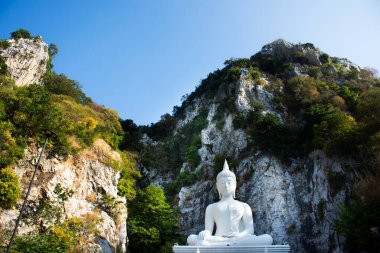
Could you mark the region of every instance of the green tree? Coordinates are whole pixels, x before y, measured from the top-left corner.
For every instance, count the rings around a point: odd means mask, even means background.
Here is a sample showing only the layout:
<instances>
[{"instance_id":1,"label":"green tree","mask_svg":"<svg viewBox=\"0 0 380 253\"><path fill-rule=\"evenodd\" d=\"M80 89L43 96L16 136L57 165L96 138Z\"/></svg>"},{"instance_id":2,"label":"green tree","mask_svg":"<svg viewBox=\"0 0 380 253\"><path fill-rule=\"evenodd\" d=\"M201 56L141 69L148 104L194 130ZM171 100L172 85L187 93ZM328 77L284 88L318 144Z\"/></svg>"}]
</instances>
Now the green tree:
<instances>
[{"instance_id":1,"label":"green tree","mask_svg":"<svg viewBox=\"0 0 380 253\"><path fill-rule=\"evenodd\" d=\"M44 75L43 80L43 84L46 89L51 93L56 94L60 94L69 96L73 98L78 102L83 103L89 102L89 98L84 94L78 82L75 81L70 79L64 75L62 74L57 74L53 72L48 72Z\"/></svg>"},{"instance_id":2,"label":"green tree","mask_svg":"<svg viewBox=\"0 0 380 253\"><path fill-rule=\"evenodd\" d=\"M57 45L56 45L52 43L49 45L48 52L50 57L53 58L58 54L58 49Z\"/></svg>"},{"instance_id":3,"label":"green tree","mask_svg":"<svg viewBox=\"0 0 380 253\"><path fill-rule=\"evenodd\" d=\"M7 88L15 86L15 81L11 78L5 75L1 75L0 76L0 88L8 87ZM1 68L2 70L1 64L0 62L0 74L1 74ZM1 62L1 58L0 60Z\"/></svg>"},{"instance_id":4,"label":"green tree","mask_svg":"<svg viewBox=\"0 0 380 253\"><path fill-rule=\"evenodd\" d=\"M290 109L295 109L297 110L303 107L307 107L316 102L320 99L320 93L318 89L322 82L322 81L313 78L305 77L294 77L287 82L285 86L285 101L289 108Z\"/></svg>"},{"instance_id":5,"label":"green tree","mask_svg":"<svg viewBox=\"0 0 380 253\"><path fill-rule=\"evenodd\" d=\"M15 162L23 156L23 150L22 146L20 146L15 137L15 129L12 123L8 121L0 121L0 169L10 165ZM1 101L0 103L0 108L1 106Z\"/></svg>"},{"instance_id":6,"label":"green tree","mask_svg":"<svg viewBox=\"0 0 380 253\"><path fill-rule=\"evenodd\" d=\"M130 238L130 248L132 252L154 252L167 242L174 238L174 231L177 226L178 216L175 210L171 208L167 201L163 190L153 185L150 185L138 193L135 200L130 204L128 224L131 231Z\"/></svg>"},{"instance_id":7,"label":"green tree","mask_svg":"<svg viewBox=\"0 0 380 253\"><path fill-rule=\"evenodd\" d=\"M0 54L0 75L7 75L8 73L8 68L3 57Z\"/></svg>"},{"instance_id":8,"label":"green tree","mask_svg":"<svg viewBox=\"0 0 380 253\"><path fill-rule=\"evenodd\" d=\"M135 170L136 160L136 155L135 153L127 152L120 152L122 160L121 168L120 177L117 188L118 190L118 194L127 198L127 201L132 201L135 199L136 195L135 185L136 181L137 178L141 177L141 176L140 172L136 169Z\"/></svg>"},{"instance_id":9,"label":"green tree","mask_svg":"<svg viewBox=\"0 0 380 253\"><path fill-rule=\"evenodd\" d=\"M374 87L362 93L359 100L357 107L357 115L358 121L362 122L367 126L366 128L372 132L380 131L380 88Z\"/></svg>"},{"instance_id":10,"label":"green tree","mask_svg":"<svg viewBox=\"0 0 380 253\"><path fill-rule=\"evenodd\" d=\"M48 74L50 71L50 74L53 67L52 61L58 53L58 48L55 44L51 43L53 44L50 44L48 49L49 57L48 63L47 66Z\"/></svg>"},{"instance_id":11,"label":"green tree","mask_svg":"<svg viewBox=\"0 0 380 253\"><path fill-rule=\"evenodd\" d=\"M358 199L346 207L342 207L339 213L339 220L336 222L337 232L346 237L345 250L348 252L378 252L380 247L380 243L371 229L378 228L380 227L380 200L366 200Z\"/></svg>"},{"instance_id":12,"label":"green tree","mask_svg":"<svg viewBox=\"0 0 380 253\"><path fill-rule=\"evenodd\" d=\"M0 40L0 49L7 49L11 44L6 40Z\"/></svg>"},{"instance_id":13,"label":"green tree","mask_svg":"<svg viewBox=\"0 0 380 253\"><path fill-rule=\"evenodd\" d=\"M355 142L354 140L357 129L357 124L354 118L341 110L337 109L332 111L323 117L322 121L317 125L314 126L314 137L313 142L316 148L321 148L329 154L347 155L351 155L352 153Z\"/></svg>"},{"instance_id":14,"label":"green tree","mask_svg":"<svg viewBox=\"0 0 380 253\"><path fill-rule=\"evenodd\" d=\"M7 209L11 209L16 203L21 194L18 178L17 174L11 169L9 168L5 168L7 169L2 169L0 172L0 207Z\"/></svg>"},{"instance_id":15,"label":"green tree","mask_svg":"<svg viewBox=\"0 0 380 253\"><path fill-rule=\"evenodd\" d=\"M120 121L124 134L122 142L120 144L120 149L125 150L135 150L138 148L139 144L139 127L130 119L125 119L127 120L122 120Z\"/></svg>"},{"instance_id":16,"label":"green tree","mask_svg":"<svg viewBox=\"0 0 380 253\"><path fill-rule=\"evenodd\" d=\"M28 31L24 29L21 29L17 30L11 33L11 38L16 39L24 38L28 39L32 39L32 37L29 31Z\"/></svg>"}]
</instances>

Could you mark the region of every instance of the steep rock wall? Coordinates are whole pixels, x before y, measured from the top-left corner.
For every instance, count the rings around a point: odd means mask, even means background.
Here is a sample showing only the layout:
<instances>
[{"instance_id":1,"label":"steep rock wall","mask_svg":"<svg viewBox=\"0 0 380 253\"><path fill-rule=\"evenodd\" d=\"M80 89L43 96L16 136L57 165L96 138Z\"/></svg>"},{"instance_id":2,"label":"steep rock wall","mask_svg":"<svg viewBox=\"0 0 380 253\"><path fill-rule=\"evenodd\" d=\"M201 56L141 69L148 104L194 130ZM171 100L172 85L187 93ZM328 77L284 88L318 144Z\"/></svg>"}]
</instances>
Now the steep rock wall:
<instances>
[{"instance_id":1,"label":"steep rock wall","mask_svg":"<svg viewBox=\"0 0 380 253\"><path fill-rule=\"evenodd\" d=\"M111 215L102 209L99 204L104 194L108 194L124 204L126 199L117 195L117 187L119 176L119 172L117 172L105 162L110 158L115 159L120 159L119 154L111 149L111 147L102 140L96 140L93 147L84 150L75 156L71 156L64 160L57 158L44 156L32 187L26 208L25 217L21 223L19 229L18 234L25 234L49 225L49 220L41 218L33 223L28 223L25 221L33 216L41 200L50 200L54 201L56 197L54 190L58 184L64 189L73 190L73 195L64 202L62 221L69 218L76 217L80 218L86 215L91 215L100 220L96 225L99 235L99 241L94 238L93 242L88 244L89 249L94 248L102 251L100 252L113 252L118 247L121 252L126 252L126 244L127 240L126 227L126 214L125 205L121 204L118 206L119 210L118 215ZM14 171L19 175L24 197L32 175L40 149L32 147L25 151L25 159L19 161ZM15 209L9 210L4 210L0 209L0 226L10 232L15 227L15 220L18 216L22 201L21 199Z\"/></svg>"}]
</instances>

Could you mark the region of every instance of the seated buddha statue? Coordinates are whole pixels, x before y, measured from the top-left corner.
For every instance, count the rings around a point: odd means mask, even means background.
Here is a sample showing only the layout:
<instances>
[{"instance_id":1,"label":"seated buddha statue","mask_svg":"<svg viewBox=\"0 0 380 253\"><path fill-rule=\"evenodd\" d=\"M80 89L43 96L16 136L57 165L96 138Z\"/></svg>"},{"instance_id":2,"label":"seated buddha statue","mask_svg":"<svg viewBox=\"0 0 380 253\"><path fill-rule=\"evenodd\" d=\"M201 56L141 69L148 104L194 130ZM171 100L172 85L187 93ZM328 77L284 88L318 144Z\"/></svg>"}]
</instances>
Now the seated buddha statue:
<instances>
[{"instance_id":1,"label":"seated buddha statue","mask_svg":"<svg viewBox=\"0 0 380 253\"><path fill-rule=\"evenodd\" d=\"M201 231L198 235L190 235L187 239L188 244L191 246L254 246L271 245L273 241L272 237L270 235L266 234L258 236L254 235L254 231L252 213L250 206L248 204L235 200L236 181L236 177L234 173L230 171L226 160L223 169L217 176L216 184L220 200L217 202L207 206L205 216L205 230ZM216 229L215 234L213 234L214 228L216 224Z\"/></svg>"}]
</instances>

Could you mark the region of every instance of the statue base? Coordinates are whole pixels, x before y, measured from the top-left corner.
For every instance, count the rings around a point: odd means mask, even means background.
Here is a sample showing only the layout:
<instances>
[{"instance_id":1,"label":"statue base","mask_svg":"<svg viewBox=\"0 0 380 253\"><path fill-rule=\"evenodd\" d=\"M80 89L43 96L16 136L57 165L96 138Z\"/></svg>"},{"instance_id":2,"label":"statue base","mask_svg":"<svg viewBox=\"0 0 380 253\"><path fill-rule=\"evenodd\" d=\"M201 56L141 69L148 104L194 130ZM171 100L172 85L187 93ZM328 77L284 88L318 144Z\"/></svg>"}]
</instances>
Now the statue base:
<instances>
[{"instance_id":1,"label":"statue base","mask_svg":"<svg viewBox=\"0 0 380 253\"><path fill-rule=\"evenodd\" d=\"M174 253L198 253L196 252L203 253L287 253L291 250L289 245L278 245L256 246L179 246L175 245L173 248Z\"/></svg>"}]
</instances>

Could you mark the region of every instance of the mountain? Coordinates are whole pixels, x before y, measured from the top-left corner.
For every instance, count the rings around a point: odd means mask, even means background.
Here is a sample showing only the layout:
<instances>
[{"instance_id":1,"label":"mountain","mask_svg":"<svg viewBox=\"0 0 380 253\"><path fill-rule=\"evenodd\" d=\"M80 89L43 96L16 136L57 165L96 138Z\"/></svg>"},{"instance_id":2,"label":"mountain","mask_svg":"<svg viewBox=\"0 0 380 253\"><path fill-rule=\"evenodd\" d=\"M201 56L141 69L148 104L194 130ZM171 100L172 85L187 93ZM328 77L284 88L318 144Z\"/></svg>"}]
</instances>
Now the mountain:
<instances>
[{"instance_id":1,"label":"mountain","mask_svg":"<svg viewBox=\"0 0 380 253\"><path fill-rule=\"evenodd\" d=\"M173 109L173 114L163 115L160 121L152 125L140 128L140 140L141 172L144 178L140 184L145 185L150 183L163 186L180 213L179 233L185 236L203 230L205 209L208 204L215 202L218 198L215 182L216 175L222 168L225 157L238 178L237 199L248 203L252 208L256 234L270 233L276 244L290 243L293 252L335 252L367 250L371 247L378 247L376 230L379 226L379 217L372 208L379 207L379 195L378 187L369 196L368 191L379 176L379 120L380 82L371 70L363 69L346 59L333 57L321 51L312 44L292 44L281 39L264 46L262 50L248 59L231 59L226 61L224 68L209 74L190 95L186 95L182 105ZM359 206L361 211L370 213L365 219L354 210ZM350 216L353 220L344 219Z\"/></svg>"},{"instance_id":2,"label":"mountain","mask_svg":"<svg viewBox=\"0 0 380 253\"><path fill-rule=\"evenodd\" d=\"M346 59L333 57L323 52L310 43L298 44L277 40L263 47L261 51L249 58L226 60L225 67L209 74L190 95L185 95L181 106L174 106L172 114L163 115L160 121L149 126L137 126L130 120L120 120L117 112L97 104L84 94L77 82L52 70L52 61L59 49L54 44L48 45L39 37L34 37L26 30L21 29L12 33L12 39L0 41L0 247L4 251L8 243L45 139L49 137L12 250L23 252L126 252L128 245L130 252L169 252L175 242L183 243L187 235L203 230L205 209L207 205L218 200L215 179L226 158L238 181L236 198L249 204L252 208L256 234L269 233L277 244L289 243L293 252L377 252L379 247L380 169L380 81L370 69L363 69Z\"/></svg>"}]
</instances>

